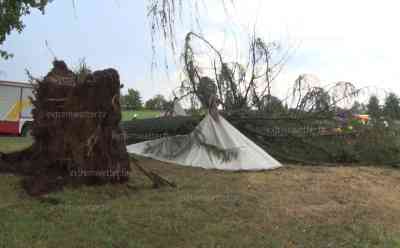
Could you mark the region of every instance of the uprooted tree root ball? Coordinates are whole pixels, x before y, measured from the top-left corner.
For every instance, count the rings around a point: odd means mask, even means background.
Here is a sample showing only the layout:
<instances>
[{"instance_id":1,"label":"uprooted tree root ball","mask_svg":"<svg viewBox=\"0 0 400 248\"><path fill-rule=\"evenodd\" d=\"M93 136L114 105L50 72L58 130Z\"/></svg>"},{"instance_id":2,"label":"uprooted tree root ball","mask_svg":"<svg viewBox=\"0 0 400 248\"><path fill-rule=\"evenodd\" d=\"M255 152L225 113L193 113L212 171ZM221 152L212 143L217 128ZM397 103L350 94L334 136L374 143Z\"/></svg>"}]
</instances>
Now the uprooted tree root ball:
<instances>
[{"instance_id":1,"label":"uprooted tree root ball","mask_svg":"<svg viewBox=\"0 0 400 248\"><path fill-rule=\"evenodd\" d=\"M24 151L10 154L2 154L0 164L0 172L7 172L27 175L23 182L24 187L30 195L41 195L61 188L68 183L89 185L111 183L122 183L127 181L130 168L130 160L126 149L124 136L119 124L121 117L121 113L119 101L120 91L120 84L118 72L113 69L92 72L86 71L80 71L78 75L72 72L63 61L54 61L54 67L43 80L38 80L34 87L34 93L35 97L32 101L34 107L32 112L34 119L32 127L32 134L35 140L33 146Z\"/></svg>"}]
</instances>

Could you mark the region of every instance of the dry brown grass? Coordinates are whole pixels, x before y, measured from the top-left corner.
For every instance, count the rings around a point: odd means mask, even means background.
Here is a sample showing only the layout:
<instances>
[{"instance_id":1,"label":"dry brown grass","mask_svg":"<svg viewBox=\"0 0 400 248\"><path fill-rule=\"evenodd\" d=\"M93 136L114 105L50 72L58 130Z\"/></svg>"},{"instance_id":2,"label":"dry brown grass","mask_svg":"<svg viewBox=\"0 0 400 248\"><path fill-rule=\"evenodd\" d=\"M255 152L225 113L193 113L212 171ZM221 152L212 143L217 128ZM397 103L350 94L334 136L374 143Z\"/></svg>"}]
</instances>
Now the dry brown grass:
<instances>
[{"instance_id":1,"label":"dry brown grass","mask_svg":"<svg viewBox=\"0 0 400 248\"><path fill-rule=\"evenodd\" d=\"M62 192L54 193L49 196L57 199L62 203L56 206L40 202L25 195L19 185L20 177L0 175L0 247L158 247L315 247L400 247L399 237L400 223L400 170L392 168L370 167L318 167L289 165L277 170L260 172L227 172L185 167L157 162L152 160L141 160L141 165L156 172L178 184L178 188L152 189L150 182L139 173L132 171L130 185L108 185L99 187L67 188Z\"/></svg>"},{"instance_id":2,"label":"dry brown grass","mask_svg":"<svg viewBox=\"0 0 400 248\"><path fill-rule=\"evenodd\" d=\"M400 171L388 168L364 167L305 167L287 166L286 168L268 173L251 173L246 176L248 185L259 193L267 191L269 200L279 203L280 207L276 208L280 220L296 218L301 218L312 224L323 222L328 223L340 223L352 221L356 216L357 212L363 213L362 217L366 223L373 225L382 224L393 230L400 230Z\"/></svg>"},{"instance_id":3,"label":"dry brown grass","mask_svg":"<svg viewBox=\"0 0 400 248\"><path fill-rule=\"evenodd\" d=\"M147 160L141 161L146 167L151 168L177 181L182 189L195 186L207 190L207 195L222 199L221 193L232 200L238 200L242 206L236 206L244 213L249 213L242 221L252 221L252 227L261 232L283 230L294 223L301 223L304 227L327 226L350 226L358 225L382 228L383 232L394 233L400 230L400 170L388 167L374 167L344 166L340 167L306 166L287 165L283 168L271 171L257 172L225 172L189 168ZM219 208L218 200L215 200L209 207ZM201 194L195 194L194 198L205 197Z\"/></svg>"}]
</instances>

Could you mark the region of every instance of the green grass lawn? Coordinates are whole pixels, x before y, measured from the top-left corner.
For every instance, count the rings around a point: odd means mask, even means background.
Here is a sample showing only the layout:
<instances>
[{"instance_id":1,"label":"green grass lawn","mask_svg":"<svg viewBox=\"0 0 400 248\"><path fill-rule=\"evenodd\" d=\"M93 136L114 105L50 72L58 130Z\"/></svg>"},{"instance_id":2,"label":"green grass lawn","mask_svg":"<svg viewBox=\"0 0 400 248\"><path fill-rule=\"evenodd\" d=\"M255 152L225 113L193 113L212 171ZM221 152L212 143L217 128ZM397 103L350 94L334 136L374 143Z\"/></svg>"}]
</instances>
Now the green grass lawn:
<instances>
[{"instance_id":1,"label":"green grass lawn","mask_svg":"<svg viewBox=\"0 0 400 248\"><path fill-rule=\"evenodd\" d=\"M127 121L132 120L132 119L134 116L134 114L137 114L137 118L140 119L154 118L159 116L160 112L161 111L144 110L140 110L142 111L122 111L122 121Z\"/></svg>"},{"instance_id":2,"label":"green grass lawn","mask_svg":"<svg viewBox=\"0 0 400 248\"><path fill-rule=\"evenodd\" d=\"M153 189L149 181L135 170L130 173L130 182L125 185L109 185L93 187L66 187L64 191L47 195L60 201L55 205L27 196L21 186L21 177L13 175L0 175L0 247L83 247L194 247L318 247L400 247L400 201L399 192L400 170L392 168L370 167L334 167L288 166L274 171L240 173L198 169L161 163L151 160L140 160L143 166L177 183L177 188ZM26 147L30 141L23 138L4 138L0 139L0 150L4 152Z\"/></svg>"},{"instance_id":3,"label":"green grass lawn","mask_svg":"<svg viewBox=\"0 0 400 248\"><path fill-rule=\"evenodd\" d=\"M21 150L28 147L32 144L33 141L31 137L25 137L7 136L0 136L0 152L7 153L9 152Z\"/></svg>"}]
</instances>

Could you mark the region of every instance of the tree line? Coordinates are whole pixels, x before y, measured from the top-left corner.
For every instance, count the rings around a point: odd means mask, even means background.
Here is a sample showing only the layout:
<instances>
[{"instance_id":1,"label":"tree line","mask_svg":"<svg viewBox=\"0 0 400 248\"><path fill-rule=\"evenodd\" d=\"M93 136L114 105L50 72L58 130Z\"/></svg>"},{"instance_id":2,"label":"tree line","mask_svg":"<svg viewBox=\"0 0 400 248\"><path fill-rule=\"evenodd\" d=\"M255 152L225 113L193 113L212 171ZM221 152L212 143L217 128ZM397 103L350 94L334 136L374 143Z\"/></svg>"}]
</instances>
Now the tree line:
<instances>
[{"instance_id":1,"label":"tree line","mask_svg":"<svg viewBox=\"0 0 400 248\"><path fill-rule=\"evenodd\" d=\"M367 104L361 103L359 101L355 101L349 110L354 114L367 114L371 116L371 118L376 119L384 117L394 120L400 120L400 99L398 95L392 92L385 97L383 104L382 105L379 99L376 95L370 96ZM122 108L128 110L136 110L145 109L163 111L170 109L172 106L172 100L167 100L164 95L158 94L144 102L140 93L138 90L130 88L126 94L122 94L120 100ZM289 109L287 105L284 105L280 99L272 95L268 99L264 99L259 109L264 112L275 113L281 113L286 111ZM209 82L200 84L199 93L200 101L204 103L202 107L206 107L207 100L211 94L215 93L212 80L208 78L203 82ZM327 94L321 94L320 98L316 100L315 107L317 111L323 111L328 110L331 101Z\"/></svg>"},{"instance_id":2,"label":"tree line","mask_svg":"<svg viewBox=\"0 0 400 248\"><path fill-rule=\"evenodd\" d=\"M352 112L359 114L366 113L370 115L372 119L378 119L382 117L387 118L391 120L400 120L400 102L399 98L395 93L391 92L385 97L383 105L381 104L379 99L375 94L370 97L367 105L361 104L359 102L355 102L352 107Z\"/></svg>"},{"instance_id":3,"label":"tree line","mask_svg":"<svg viewBox=\"0 0 400 248\"><path fill-rule=\"evenodd\" d=\"M129 88L127 94L122 94L120 98L120 102L122 109L127 110L137 110L146 109L151 110L164 111L172 108L172 101L167 100L162 94L158 94L153 97L147 101L143 102L142 97L139 91L135 89Z\"/></svg>"}]
</instances>

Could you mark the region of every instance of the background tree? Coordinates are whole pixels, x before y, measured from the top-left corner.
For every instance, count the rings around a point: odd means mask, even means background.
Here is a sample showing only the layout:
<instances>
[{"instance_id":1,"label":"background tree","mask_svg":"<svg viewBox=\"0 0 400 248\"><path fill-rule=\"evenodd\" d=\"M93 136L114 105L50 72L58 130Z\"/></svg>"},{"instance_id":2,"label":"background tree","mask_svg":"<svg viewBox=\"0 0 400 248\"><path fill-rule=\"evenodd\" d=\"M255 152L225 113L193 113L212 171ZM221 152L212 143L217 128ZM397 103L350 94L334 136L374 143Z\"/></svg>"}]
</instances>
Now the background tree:
<instances>
[{"instance_id":1,"label":"background tree","mask_svg":"<svg viewBox=\"0 0 400 248\"><path fill-rule=\"evenodd\" d=\"M125 106L123 107L130 110L137 110L142 108L142 100L140 94L140 92L134 89L128 89L128 94L126 95L121 96L121 105Z\"/></svg>"},{"instance_id":2,"label":"background tree","mask_svg":"<svg viewBox=\"0 0 400 248\"><path fill-rule=\"evenodd\" d=\"M224 110L232 110L247 109L252 106L263 107L264 96L271 96L271 88L274 81L280 73L288 58L290 53L290 49L282 50L280 44L276 42L267 42L253 34L250 40L248 62L242 63L237 61L231 62L227 62L220 52L204 37L195 33L191 32L186 35L183 57L184 61L184 67L187 79L182 82L181 91L186 95L193 95L200 96L198 89L201 82L206 78L211 79L215 84L216 94L223 104ZM204 53L211 59L207 62L212 66L205 65L204 58ZM204 48L208 50L210 52L204 52ZM199 99L204 104L204 99Z\"/></svg>"},{"instance_id":3,"label":"background tree","mask_svg":"<svg viewBox=\"0 0 400 248\"><path fill-rule=\"evenodd\" d=\"M217 91L217 88L215 83L211 78L207 77L202 77L199 82L197 90L197 96L199 99L201 103L204 108L208 108L209 106L209 100L212 95L216 95Z\"/></svg>"},{"instance_id":4,"label":"background tree","mask_svg":"<svg viewBox=\"0 0 400 248\"><path fill-rule=\"evenodd\" d=\"M355 101L352 106L351 109L350 109L353 114L365 114L367 111L367 106L366 108L365 104L358 102L360 101Z\"/></svg>"},{"instance_id":5,"label":"background tree","mask_svg":"<svg viewBox=\"0 0 400 248\"><path fill-rule=\"evenodd\" d=\"M32 9L39 9L44 15L45 6L53 0L2 0L0 3L0 45L2 45L6 39L7 35L8 35L13 31L22 32L25 26L25 25L22 21L22 17L31 13ZM0 49L0 58L7 59L13 56L13 55L5 51Z\"/></svg>"},{"instance_id":6,"label":"background tree","mask_svg":"<svg viewBox=\"0 0 400 248\"><path fill-rule=\"evenodd\" d=\"M393 120L399 120L400 118L400 102L398 97L395 93L391 93L385 98L385 102L383 108L383 114Z\"/></svg>"},{"instance_id":7,"label":"background tree","mask_svg":"<svg viewBox=\"0 0 400 248\"><path fill-rule=\"evenodd\" d=\"M372 95L369 100L368 104L367 105L367 109L368 113L372 119L378 120L381 117L382 113L381 108L379 104L379 100L376 95Z\"/></svg>"},{"instance_id":8,"label":"background tree","mask_svg":"<svg viewBox=\"0 0 400 248\"><path fill-rule=\"evenodd\" d=\"M268 95L264 97L262 101L260 101L262 104L263 105L259 106L259 110L269 114L276 114L283 113L285 112L285 108L280 99L272 95Z\"/></svg>"},{"instance_id":9,"label":"background tree","mask_svg":"<svg viewBox=\"0 0 400 248\"><path fill-rule=\"evenodd\" d=\"M318 88L317 93L315 96L314 101L313 109L312 110L316 112L325 112L330 111L331 102L331 98L328 92L322 88Z\"/></svg>"},{"instance_id":10,"label":"background tree","mask_svg":"<svg viewBox=\"0 0 400 248\"><path fill-rule=\"evenodd\" d=\"M156 95L152 98L147 101L146 100L145 107L146 109L155 110L166 110L168 103L168 102L163 95L159 94L157 95Z\"/></svg>"},{"instance_id":11,"label":"background tree","mask_svg":"<svg viewBox=\"0 0 400 248\"><path fill-rule=\"evenodd\" d=\"M286 100L291 106L290 114L301 115L305 113L311 113L320 117L330 118L334 118L337 113L334 112L343 108L343 104L348 105L353 99L359 95L360 89L355 87L355 85L350 82L343 81L335 82L329 84L321 82L315 75L309 74L300 74L294 82L294 84L287 97ZM326 86L321 87L322 83Z\"/></svg>"},{"instance_id":12,"label":"background tree","mask_svg":"<svg viewBox=\"0 0 400 248\"><path fill-rule=\"evenodd\" d=\"M192 19L193 23L200 24L199 6L203 5L203 6L207 5L206 1L200 0L184 0L186 1L178 0L147 0L147 14L150 20L151 32L151 36L153 43L153 53L155 50L154 42L157 37L161 37L165 41L169 43L171 48L172 52L175 53L176 45L176 41L175 37L176 31L176 22L177 18L182 18L184 12L187 18ZM223 6L226 13L228 8L229 3L234 7L234 0L227 1L223 0L218 0Z\"/></svg>"},{"instance_id":13,"label":"background tree","mask_svg":"<svg viewBox=\"0 0 400 248\"><path fill-rule=\"evenodd\" d=\"M334 107L332 103L331 97L328 91L321 87L312 87L308 89L307 90L303 96L299 98L298 103L296 107L296 109L303 111L312 112L319 112L321 113L330 111L332 107Z\"/></svg>"}]
</instances>

